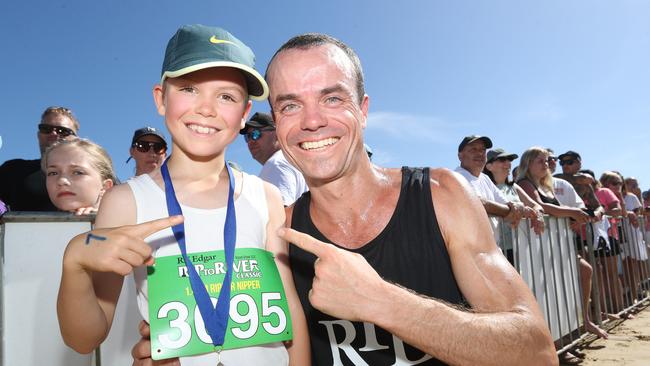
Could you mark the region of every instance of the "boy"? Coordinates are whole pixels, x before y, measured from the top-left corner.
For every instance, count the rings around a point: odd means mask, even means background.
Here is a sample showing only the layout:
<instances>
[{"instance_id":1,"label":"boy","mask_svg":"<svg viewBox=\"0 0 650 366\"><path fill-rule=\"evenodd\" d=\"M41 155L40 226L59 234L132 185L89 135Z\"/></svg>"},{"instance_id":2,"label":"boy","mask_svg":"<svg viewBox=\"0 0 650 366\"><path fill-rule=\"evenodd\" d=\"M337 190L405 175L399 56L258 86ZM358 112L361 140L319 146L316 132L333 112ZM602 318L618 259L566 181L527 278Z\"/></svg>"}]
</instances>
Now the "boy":
<instances>
[{"instance_id":1,"label":"boy","mask_svg":"<svg viewBox=\"0 0 650 366\"><path fill-rule=\"evenodd\" d=\"M182 237L187 244L187 253L224 249L224 233L229 230L227 217L233 204L236 215L236 238L238 248L242 246L265 248L274 253L285 289L293 324L294 340L289 348L291 364L308 364L309 354L305 322L294 287L287 261L287 245L274 232L285 223L281 198L277 189L248 174L230 170L225 163L225 150L243 127L251 108L251 99L264 100L268 94L268 88L263 78L254 68L254 55L248 47L224 30L200 25L182 26L167 44L160 85L154 85L153 94L158 113L165 117L166 126L172 138L172 154L161 168L133 179L114 188L103 199L96 221L96 230L73 239L66 250L57 308L62 335L69 346L82 353L90 352L100 344L109 332L124 276L134 270L139 310L145 320L149 320L146 265L153 265L154 257L178 255ZM181 365L215 364L238 365L244 364L269 365L287 364L288 354L281 342L260 346L254 346L181 358ZM185 213L181 219L171 208L170 197ZM168 227L176 225L175 230L184 225L180 237Z\"/></svg>"}]
</instances>

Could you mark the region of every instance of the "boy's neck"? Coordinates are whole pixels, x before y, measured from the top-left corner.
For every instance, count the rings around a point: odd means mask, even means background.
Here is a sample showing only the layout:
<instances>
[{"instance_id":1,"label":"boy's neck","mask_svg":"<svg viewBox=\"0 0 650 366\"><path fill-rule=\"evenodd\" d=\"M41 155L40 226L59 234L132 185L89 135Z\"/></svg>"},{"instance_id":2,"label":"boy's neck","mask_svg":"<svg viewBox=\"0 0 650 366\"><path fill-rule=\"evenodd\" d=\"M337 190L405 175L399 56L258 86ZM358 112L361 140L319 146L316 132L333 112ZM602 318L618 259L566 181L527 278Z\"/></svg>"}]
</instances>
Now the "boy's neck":
<instances>
[{"instance_id":1,"label":"boy's neck","mask_svg":"<svg viewBox=\"0 0 650 366\"><path fill-rule=\"evenodd\" d=\"M174 179L191 180L216 179L218 180L220 175L225 174L225 162L223 155L207 160L197 160L183 154L171 154L171 155L167 163L170 174Z\"/></svg>"}]
</instances>

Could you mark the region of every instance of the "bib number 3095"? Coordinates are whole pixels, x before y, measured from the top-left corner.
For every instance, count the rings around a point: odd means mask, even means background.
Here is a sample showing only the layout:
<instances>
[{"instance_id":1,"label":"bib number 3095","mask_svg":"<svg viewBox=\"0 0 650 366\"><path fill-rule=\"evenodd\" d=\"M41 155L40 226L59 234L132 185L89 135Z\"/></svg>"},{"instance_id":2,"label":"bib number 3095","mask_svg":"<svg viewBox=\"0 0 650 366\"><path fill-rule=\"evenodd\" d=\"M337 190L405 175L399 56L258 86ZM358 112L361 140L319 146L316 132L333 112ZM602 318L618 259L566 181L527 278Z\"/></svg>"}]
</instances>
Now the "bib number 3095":
<instances>
[{"instance_id":1,"label":"bib number 3095","mask_svg":"<svg viewBox=\"0 0 650 366\"><path fill-rule=\"evenodd\" d=\"M271 253L261 249L241 248L235 251L228 324L223 345L224 350L284 341L292 339L292 325L285 294L276 264ZM156 257L155 266L148 269L148 282L149 318L151 329L152 358L157 360L175 357L196 355L215 351L211 338L208 334L190 286L184 261L181 255ZM223 251L211 251L189 255L211 298L213 305L217 302L225 274L224 255Z\"/></svg>"},{"instance_id":2,"label":"bib number 3095","mask_svg":"<svg viewBox=\"0 0 650 366\"><path fill-rule=\"evenodd\" d=\"M242 340L250 339L258 332L260 324L269 335L280 335L287 329L287 317L284 311L280 306L272 305L271 301L281 299L281 293L261 293L261 311L262 319L260 319L258 305L250 294L239 294L232 297L229 316L232 322L237 323L228 329L235 338ZM164 304L157 313L157 319L169 319L169 328L177 331L159 335L158 340L163 347L170 349L178 349L187 345L192 337L192 329L188 319L190 315L186 304L176 301ZM193 310L193 322L198 339L203 343L211 345L212 341L205 328L204 323L196 304ZM213 305L217 302L217 298L211 298ZM240 304L243 305L244 311L240 313ZM173 333L179 334L177 338L171 337ZM275 319L269 318L275 315Z\"/></svg>"}]
</instances>

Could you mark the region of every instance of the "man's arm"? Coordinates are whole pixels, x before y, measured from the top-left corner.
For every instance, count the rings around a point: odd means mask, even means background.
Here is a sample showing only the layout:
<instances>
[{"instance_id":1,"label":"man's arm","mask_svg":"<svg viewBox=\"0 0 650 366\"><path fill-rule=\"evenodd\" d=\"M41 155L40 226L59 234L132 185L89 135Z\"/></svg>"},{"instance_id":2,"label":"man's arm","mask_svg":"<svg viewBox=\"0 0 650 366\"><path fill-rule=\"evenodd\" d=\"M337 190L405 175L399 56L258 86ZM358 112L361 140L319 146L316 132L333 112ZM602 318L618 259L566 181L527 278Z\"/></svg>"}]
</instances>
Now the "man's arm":
<instances>
[{"instance_id":1,"label":"man's arm","mask_svg":"<svg viewBox=\"0 0 650 366\"><path fill-rule=\"evenodd\" d=\"M472 306L473 312L460 309L435 299L427 298L383 280L361 255L340 249L293 230L281 229L280 233L283 238L318 256L315 266L315 278L308 298L314 307L337 318L374 323L408 343L445 362L452 364L483 365L515 365L556 364L557 358L550 334L532 294L519 275L503 256L494 242L486 213L471 188L448 171L432 171L432 194L439 224L445 238L455 277L464 296Z\"/></svg>"},{"instance_id":2,"label":"man's arm","mask_svg":"<svg viewBox=\"0 0 650 366\"><path fill-rule=\"evenodd\" d=\"M404 312L387 310L396 317L377 318L382 326L407 342L452 364L475 364L516 365L551 364L558 361L551 337L534 297L519 275L503 256L494 241L489 224L475 196L467 193L471 188L446 170L432 170L431 190L438 221L446 243L454 274L460 289L472 308L472 312L463 311L435 300L426 299L399 288L391 287L390 292L395 296L404 297L399 306L415 311L407 316Z\"/></svg>"}]
</instances>

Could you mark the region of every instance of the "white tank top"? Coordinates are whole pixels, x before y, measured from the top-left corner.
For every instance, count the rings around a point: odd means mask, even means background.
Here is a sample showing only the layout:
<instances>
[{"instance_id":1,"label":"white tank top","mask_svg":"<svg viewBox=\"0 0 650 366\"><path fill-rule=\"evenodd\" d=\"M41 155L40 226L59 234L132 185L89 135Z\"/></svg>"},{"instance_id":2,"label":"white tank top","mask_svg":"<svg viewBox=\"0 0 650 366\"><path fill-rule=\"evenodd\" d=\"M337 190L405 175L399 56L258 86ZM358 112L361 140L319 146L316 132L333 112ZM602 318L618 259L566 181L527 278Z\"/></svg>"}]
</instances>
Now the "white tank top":
<instances>
[{"instance_id":1,"label":"white tank top","mask_svg":"<svg viewBox=\"0 0 650 366\"><path fill-rule=\"evenodd\" d=\"M266 236L266 229L268 221L268 208L262 179L243 173L242 191L235 201L237 229L237 247L265 248ZM181 205L184 217L187 254L191 253L223 249L223 229L225 220L226 208L208 209L200 209ZM140 223L168 216L164 191L151 178L147 173L126 181L134 194L137 213L136 222ZM224 351L221 352L221 362L225 365L267 365L271 366L288 364L288 353L281 342L271 344ZM152 247L154 257L181 254L170 227L150 236L146 240ZM143 319L148 320L148 304L146 267L142 266L133 271L136 285L138 307ZM181 358L181 365L188 366L217 365L217 353L211 353L205 355Z\"/></svg>"}]
</instances>

